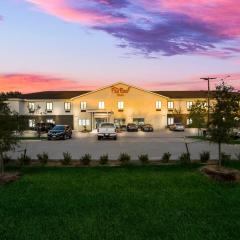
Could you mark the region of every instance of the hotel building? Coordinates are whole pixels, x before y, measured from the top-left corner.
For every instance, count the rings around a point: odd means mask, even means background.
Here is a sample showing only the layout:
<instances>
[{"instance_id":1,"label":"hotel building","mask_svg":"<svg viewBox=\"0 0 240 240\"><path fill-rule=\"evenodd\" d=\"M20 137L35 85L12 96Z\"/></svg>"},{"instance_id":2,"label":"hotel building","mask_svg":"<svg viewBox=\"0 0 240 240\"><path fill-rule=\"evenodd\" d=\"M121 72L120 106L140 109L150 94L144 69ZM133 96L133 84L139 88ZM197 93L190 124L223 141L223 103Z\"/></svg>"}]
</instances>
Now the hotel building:
<instances>
[{"instance_id":1,"label":"hotel building","mask_svg":"<svg viewBox=\"0 0 240 240\"><path fill-rule=\"evenodd\" d=\"M191 106L198 100L206 102L207 96L207 91L150 91L131 85L120 82L92 91L51 91L26 94L22 95L21 99L12 98L8 100L11 110L23 115L29 116L29 128L33 128L37 122L51 122L58 124L70 125L75 130L81 131L85 129L91 130L96 129L99 123L108 121L113 122L118 125L122 125L133 122L139 124L145 123L152 124L155 130L162 129L169 125L179 121L188 126L192 121L188 117Z\"/></svg>"}]
</instances>

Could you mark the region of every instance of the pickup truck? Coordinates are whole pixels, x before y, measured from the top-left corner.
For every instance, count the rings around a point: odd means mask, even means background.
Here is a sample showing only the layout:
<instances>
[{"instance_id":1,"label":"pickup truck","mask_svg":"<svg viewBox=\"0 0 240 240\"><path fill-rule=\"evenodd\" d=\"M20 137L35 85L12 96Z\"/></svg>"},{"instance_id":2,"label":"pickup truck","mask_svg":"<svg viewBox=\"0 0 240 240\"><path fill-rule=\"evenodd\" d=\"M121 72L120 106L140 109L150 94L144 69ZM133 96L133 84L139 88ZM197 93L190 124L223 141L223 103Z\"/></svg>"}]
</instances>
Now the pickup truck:
<instances>
[{"instance_id":1,"label":"pickup truck","mask_svg":"<svg viewBox=\"0 0 240 240\"><path fill-rule=\"evenodd\" d=\"M98 129L97 137L98 135L98 140L101 140L105 138L111 138L115 140L117 140L117 131L116 126L112 123L101 123Z\"/></svg>"}]
</instances>

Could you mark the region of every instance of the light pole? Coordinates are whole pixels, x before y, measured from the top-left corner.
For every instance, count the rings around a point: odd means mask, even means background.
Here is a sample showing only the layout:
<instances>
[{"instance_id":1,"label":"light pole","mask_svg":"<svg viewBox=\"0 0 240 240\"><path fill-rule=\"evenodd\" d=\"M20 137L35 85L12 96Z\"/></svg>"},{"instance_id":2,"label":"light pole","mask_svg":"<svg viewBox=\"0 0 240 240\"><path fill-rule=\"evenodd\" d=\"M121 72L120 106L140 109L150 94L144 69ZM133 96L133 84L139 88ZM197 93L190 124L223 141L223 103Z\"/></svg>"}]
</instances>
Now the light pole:
<instances>
[{"instance_id":1,"label":"light pole","mask_svg":"<svg viewBox=\"0 0 240 240\"><path fill-rule=\"evenodd\" d=\"M203 80L208 81L208 114L207 121L207 125L209 128L210 116L210 80L214 80L218 78L204 77L206 78L200 78Z\"/></svg>"}]
</instances>

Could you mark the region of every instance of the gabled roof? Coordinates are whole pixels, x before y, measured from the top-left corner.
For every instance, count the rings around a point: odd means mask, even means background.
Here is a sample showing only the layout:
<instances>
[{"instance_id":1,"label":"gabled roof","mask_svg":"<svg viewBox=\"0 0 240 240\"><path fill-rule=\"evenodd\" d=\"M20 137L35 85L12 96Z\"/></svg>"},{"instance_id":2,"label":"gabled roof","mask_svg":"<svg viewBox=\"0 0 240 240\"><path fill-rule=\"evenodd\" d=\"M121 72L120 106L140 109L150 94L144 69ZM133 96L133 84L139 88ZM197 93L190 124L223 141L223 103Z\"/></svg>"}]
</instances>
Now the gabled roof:
<instances>
[{"instance_id":1,"label":"gabled roof","mask_svg":"<svg viewBox=\"0 0 240 240\"><path fill-rule=\"evenodd\" d=\"M85 94L90 91L43 91L45 92L40 92L25 94L23 94L21 98L26 99L71 99L71 98Z\"/></svg>"},{"instance_id":2,"label":"gabled roof","mask_svg":"<svg viewBox=\"0 0 240 240\"><path fill-rule=\"evenodd\" d=\"M113 87L120 84L128 86L132 88L134 88L147 93L155 95L161 95L162 97L169 98L166 96L162 95L159 93L157 93L153 91L151 91L138 87L122 82L116 82L116 83L100 88L93 91L85 92L87 93L83 94L82 95L86 96L84 95L89 95L96 92L112 87ZM71 98L73 99L79 97L77 96L75 97Z\"/></svg>"}]
</instances>

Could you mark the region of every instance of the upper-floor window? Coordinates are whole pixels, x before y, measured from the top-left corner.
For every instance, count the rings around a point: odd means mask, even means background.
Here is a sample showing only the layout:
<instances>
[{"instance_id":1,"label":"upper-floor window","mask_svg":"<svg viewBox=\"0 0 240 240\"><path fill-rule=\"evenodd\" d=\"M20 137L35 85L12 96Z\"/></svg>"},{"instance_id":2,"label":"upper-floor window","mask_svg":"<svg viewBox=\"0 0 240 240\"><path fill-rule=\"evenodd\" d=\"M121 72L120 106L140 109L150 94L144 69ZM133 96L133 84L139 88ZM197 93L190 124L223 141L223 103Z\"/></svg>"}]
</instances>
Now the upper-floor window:
<instances>
[{"instance_id":1,"label":"upper-floor window","mask_svg":"<svg viewBox=\"0 0 240 240\"><path fill-rule=\"evenodd\" d=\"M98 107L99 105L99 109L105 109L105 105L104 101L100 101Z\"/></svg>"},{"instance_id":2,"label":"upper-floor window","mask_svg":"<svg viewBox=\"0 0 240 240\"><path fill-rule=\"evenodd\" d=\"M53 110L53 103L51 102L47 102L46 104L46 108L47 112L52 112Z\"/></svg>"},{"instance_id":3,"label":"upper-floor window","mask_svg":"<svg viewBox=\"0 0 240 240\"><path fill-rule=\"evenodd\" d=\"M156 110L161 110L162 106L162 102L160 101L156 101Z\"/></svg>"},{"instance_id":4,"label":"upper-floor window","mask_svg":"<svg viewBox=\"0 0 240 240\"><path fill-rule=\"evenodd\" d=\"M34 112L35 110L35 103L31 102L29 102L28 107L28 108L30 112Z\"/></svg>"},{"instance_id":5,"label":"upper-floor window","mask_svg":"<svg viewBox=\"0 0 240 240\"><path fill-rule=\"evenodd\" d=\"M35 119L29 119L29 126L30 128L34 128L35 126Z\"/></svg>"},{"instance_id":6,"label":"upper-floor window","mask_svg":"<svg viewBox=\"0 0 240 240\"><path fill-rule=\"evenodd\" d=\"M174 106L174 102L173 101L169 101L168 104L168 108L169 110L173 110Z\"/></svg>"},{"instance_id":7,"label":"upper-floor window","mask_svg":"<svg viewBox=\"0 0 240 240\"><path fill-rule=\"evenodd\" d=\"M124 102L123 101L119 101L118 104L118 108L119 110L123 110L124 108Z\"/></svg>"},{"instance_id":8,"label":"upper-floor window","mask_svg":"<svg viewBox=\"0 0 240 240\"><path fill-rule=\"evenodd\" d=\"M86 110L87 106L87 103L85 101L81 101L83 102L80 102L80 109L82 110Z\"/></svg>"},{"instance_id":9,"label":"upper-floor window","mask_svg":"<svg viewBox=\"0 0 240 240\"><path fill-rule=\"evenodd\" d=\"M187 109L190 110L193 104L193 102L191 101L187 101Z\"/></svg>"},{"instance_id":10,"label":"upper-floor window","mask_svg":"<svg viewBox=\"0 0 240 240\"><path fill-rule=\"evenodd\" d=\"M71 110L71 103L69 102L65 102L64 105L65 111L70 112Z\"/></svg>"}]
</instances>

